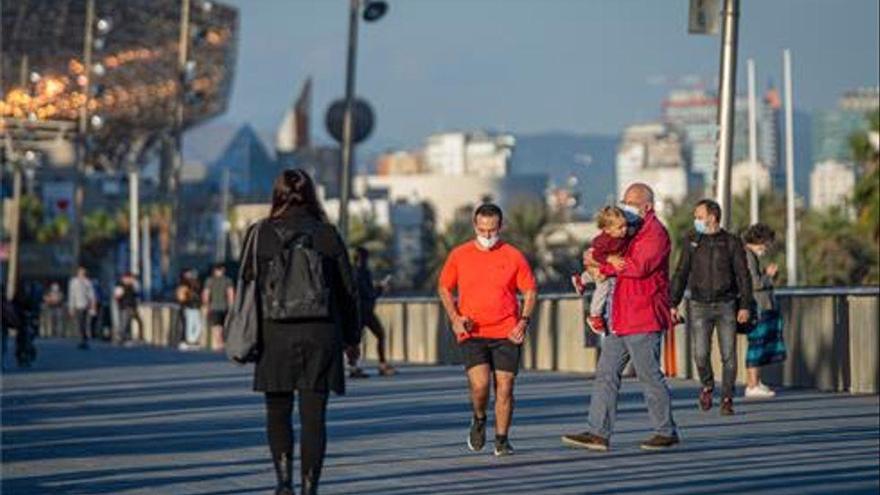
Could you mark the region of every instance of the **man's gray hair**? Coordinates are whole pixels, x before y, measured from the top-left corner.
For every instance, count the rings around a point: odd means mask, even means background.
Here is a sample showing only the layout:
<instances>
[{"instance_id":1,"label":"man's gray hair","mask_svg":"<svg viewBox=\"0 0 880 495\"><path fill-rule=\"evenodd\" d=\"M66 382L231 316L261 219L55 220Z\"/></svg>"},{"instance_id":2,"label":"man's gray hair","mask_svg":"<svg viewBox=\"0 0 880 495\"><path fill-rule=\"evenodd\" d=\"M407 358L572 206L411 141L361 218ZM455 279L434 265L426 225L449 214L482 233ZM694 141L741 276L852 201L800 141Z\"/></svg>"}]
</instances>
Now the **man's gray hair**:
<instances>
[{"instance_id":1,"label":"man's gray hair","mask_svg":"<svg viewBox=\"0 0 880 495\"><path fill-rule=\"evenodd\" d=\"M644 183L637 183L630 184L627 189L625 194L631 191L637 191L644 195L647 201L652 204L654 203L654 193L651 187Z\"/></svg>"}]
</instances>

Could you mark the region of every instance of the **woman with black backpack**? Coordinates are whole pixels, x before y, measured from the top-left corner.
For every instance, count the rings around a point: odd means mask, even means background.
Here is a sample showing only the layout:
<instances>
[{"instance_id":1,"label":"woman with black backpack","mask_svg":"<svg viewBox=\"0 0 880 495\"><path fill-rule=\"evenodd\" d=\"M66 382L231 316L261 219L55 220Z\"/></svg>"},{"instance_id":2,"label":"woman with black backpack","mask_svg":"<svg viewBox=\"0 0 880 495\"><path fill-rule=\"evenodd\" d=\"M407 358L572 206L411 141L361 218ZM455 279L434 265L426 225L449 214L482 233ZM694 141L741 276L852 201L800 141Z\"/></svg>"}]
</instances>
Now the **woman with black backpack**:
<instances>
[{"instance_id":1,"label":"woman with black backpack","mask_svg":"<svg viewBox=\"0 0 880 495\"><path fill-rule=\"evenodd\" d=\"M329 391L343 394L345 390L343 353L357 355L361 332L357 293L346 247L334 226L330 224L318 200L312 179L302 169L284 170L274 183L270 216L255 226L256 273L245 252L241 264L250 280L256 275L260 322L260 350L255 369L254 390L264 393L267 413L267 435L277 477L276 494L293 494L292 457L294 437L291 423L295 391L299 400L302 494L316 494L326 448L326 410Z\"/></svg>"}]
</instances>

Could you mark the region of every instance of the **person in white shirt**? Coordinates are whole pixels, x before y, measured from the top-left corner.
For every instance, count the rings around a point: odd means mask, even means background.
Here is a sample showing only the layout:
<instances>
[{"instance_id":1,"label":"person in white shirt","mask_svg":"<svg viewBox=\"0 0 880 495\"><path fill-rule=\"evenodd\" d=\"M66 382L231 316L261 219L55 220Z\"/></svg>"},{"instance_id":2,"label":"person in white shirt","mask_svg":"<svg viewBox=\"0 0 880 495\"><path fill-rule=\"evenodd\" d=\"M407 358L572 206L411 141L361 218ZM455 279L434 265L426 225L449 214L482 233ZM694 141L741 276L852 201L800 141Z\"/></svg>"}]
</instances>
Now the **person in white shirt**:
<instances>
[{"instance_id":1,"label":"person in white shirt","mask_svg":"<svg viewBox=\"0 0 880 495\"><path fill-rule=\"evenodd\" d=\"M94 286L87 276L87 271L85 267L81 266L77 270L77 274L70 279L68 286L68 308L71 316L76 323L80 333L81 339L79 346L80 349L88 349L89 331L91 318L95 316L97 311L97 304Z\"/></svg>"}]
</instances>

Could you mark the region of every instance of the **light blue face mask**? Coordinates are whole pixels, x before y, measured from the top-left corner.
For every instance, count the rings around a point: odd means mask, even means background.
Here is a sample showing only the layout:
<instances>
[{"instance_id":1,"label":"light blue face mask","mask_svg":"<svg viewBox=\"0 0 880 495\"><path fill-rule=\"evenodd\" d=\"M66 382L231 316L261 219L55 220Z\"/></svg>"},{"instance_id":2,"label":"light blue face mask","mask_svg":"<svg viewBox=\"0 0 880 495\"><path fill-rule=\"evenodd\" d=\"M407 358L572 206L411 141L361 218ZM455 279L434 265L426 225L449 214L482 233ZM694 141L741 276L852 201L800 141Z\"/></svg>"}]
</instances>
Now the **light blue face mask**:
<instances>
[{"instance_id":1,"label":"light blue face mask","mask_svg":"<svg viewBox=\"0 0 880 495\"><path fill-rule=\"evenodd\" d=\"M633 206L627 204L621 203L619 206L621 210L623 210L625 216L628 224L637 224L642 221L639 209Z\"/></svg>"},{"instance_id":2,"label":"light blue face mask","mask_svg":"<svg viewBox=\"0 0 880 495\"><path fill-rule=\"evenodd\" d=\"M694 221L694 227L696 231L698 234L702 234L706 233L706 224L704 220L696 219Z\"/></svg>"}]
</instances>

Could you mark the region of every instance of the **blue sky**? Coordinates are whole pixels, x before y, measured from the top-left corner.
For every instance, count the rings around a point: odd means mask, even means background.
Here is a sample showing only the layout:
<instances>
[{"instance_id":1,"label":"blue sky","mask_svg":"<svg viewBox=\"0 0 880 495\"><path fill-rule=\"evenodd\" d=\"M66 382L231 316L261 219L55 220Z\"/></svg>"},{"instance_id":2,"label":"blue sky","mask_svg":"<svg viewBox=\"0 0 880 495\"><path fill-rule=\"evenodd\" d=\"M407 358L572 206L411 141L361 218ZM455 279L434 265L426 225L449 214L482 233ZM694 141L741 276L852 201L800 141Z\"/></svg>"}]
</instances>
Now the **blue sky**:
<instances>
[{"instance_id":1,"label":"blue sky","mask_svg":"<svg viewBox=\"0 0 880 495\"><path fill-rule=\"evenodd\" d=\"M361 24L357 92L372 102L379 119L370 143L374 146L415 146L433 130L487 128L526 133L554 130L615 135L628 123L658 117L660 101L678 77L698 75L713 89L718 68L719 38L686 34L688 0L390 0L391 11L379 23ZM251 122L257 129L274 129L305 77L314 77L314 130L320 142L329 140L323 129L323 113L329 102L343 94L348 0L223 0L239 8L241 22L240 45L236 79L229 111L218 120L231 123ZM755 58L760 87L772 79L781 87L782 48L792 49L795 105L805 111L833 107L840 93L849 88L879 84L878 0L741 0L739 86L744 91L746 58Z\"/></svg>"}]
</instances>

